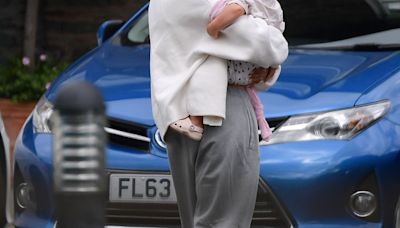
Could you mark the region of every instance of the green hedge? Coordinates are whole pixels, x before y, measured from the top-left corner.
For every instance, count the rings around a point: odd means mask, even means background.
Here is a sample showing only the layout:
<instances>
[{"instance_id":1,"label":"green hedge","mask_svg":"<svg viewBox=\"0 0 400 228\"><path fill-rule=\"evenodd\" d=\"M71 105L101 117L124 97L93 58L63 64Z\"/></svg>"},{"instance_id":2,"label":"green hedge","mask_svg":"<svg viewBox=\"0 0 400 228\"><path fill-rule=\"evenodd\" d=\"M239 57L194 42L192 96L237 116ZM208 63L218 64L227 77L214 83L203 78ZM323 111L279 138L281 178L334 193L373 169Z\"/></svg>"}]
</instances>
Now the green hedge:
<instances>
[{"instance_id":1,"label":"green hedge","mask_svg":"<svg viewBox=\"0 0 400 228\"><path fill-rule=\"evenodd\" d=\"M32 70L27 66L23 62L20 58L14 58L6 63L6 65L0 67L0 98L5 98L10 99L15 102L37 101L46 90L46 85L50 83L64 71L67 66L67 64L63 62L57 62L49 60L39 62L34 70Z\"/></svg>"}]
</instances>

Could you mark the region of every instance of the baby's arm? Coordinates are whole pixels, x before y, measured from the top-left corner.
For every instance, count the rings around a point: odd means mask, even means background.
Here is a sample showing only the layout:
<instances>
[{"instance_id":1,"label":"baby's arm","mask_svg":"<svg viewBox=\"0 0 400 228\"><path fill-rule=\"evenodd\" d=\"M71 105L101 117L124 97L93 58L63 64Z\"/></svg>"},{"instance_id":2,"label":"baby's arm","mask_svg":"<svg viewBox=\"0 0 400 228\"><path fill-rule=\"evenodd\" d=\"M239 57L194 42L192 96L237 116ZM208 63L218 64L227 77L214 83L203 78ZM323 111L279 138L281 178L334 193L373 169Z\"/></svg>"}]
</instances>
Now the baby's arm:
<instances>
[{"instance_id":1,"label":"baby's arm","mask_svg":"<svg viewBox=\"0 0 400 228\"><path fill-rule=\"evenodd\" d=\"M270 25L263 19L255 17L251 15L243 15L236 20L233 24L222 31L225 35L215 39L207 35L199 44L196 51L197 53L210 55L224 59L248 62L252 63L261 67L267 68L271 66L277 66L282 64L288 56L288 43L280 30Z\"/></svg>"},{"instance_id":2,"label":"baby's arm","mask_svg":"<svg viewBox=\"0 0 400 228\"><path fill-rule=\"evenodd\" d=\"M219 36L220 31L234 23L239 17L245 14L245 11L243 7L237 4L228 4L216 18L209 23L207 27L207 31L210 36L214 38L218 38Z\"/></svg>"}]
</instances>

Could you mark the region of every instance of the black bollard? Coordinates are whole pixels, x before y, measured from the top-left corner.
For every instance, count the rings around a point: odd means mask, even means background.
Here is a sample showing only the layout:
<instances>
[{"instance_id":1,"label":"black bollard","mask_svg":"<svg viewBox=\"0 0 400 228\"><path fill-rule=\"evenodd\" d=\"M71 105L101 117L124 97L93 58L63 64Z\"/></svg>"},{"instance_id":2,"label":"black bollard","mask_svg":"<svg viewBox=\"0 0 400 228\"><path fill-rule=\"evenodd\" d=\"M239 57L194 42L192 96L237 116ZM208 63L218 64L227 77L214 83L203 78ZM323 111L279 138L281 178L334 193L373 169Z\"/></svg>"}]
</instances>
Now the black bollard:
<instances>
[{"instance_id":1,"label":"black bollard","mask_svg":"<svg viewBox=\"0 0 400 228\"><path fill-rule=\"evenodd\" d=\"M55 214L57 222L57 228L104 228L105 224L106 177L105 176L105 157L106 135L104 129L106 123L104 102L101 95L93 85L83 82L78 83L74 82L66 85L61 88L55 100L54 113L51 119L51 126L54 133L53 146L54 153L53 158L53 163L54 167L53 176L54 199L55 205Z\"/></svg>"}]
</instances>

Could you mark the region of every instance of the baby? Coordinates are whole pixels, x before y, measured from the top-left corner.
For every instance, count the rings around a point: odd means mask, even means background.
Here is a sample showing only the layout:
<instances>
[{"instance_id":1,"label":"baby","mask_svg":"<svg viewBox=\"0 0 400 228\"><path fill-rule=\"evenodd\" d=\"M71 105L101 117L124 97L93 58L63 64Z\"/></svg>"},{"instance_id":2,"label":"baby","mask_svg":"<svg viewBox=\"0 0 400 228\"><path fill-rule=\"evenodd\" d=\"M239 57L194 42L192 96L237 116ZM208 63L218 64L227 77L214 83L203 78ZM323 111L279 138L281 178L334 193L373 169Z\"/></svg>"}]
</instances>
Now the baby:
<instances>
[{"instance_id":1,"label":"baby","mask_svg":"<svg viewBox=\"0 0 400 228\"><path fill-rule=\"evenodd\" d=\"M207 27L207 31L210 36L216 39L220 36L220 32L234 23L241 15L248 14L265 20L267 24L273 26L283 32L285 28L285 24L283 20L283 12L279 3L277 0L219 0L212 9L210 16L210 21ZM259 68L257 65L247 62L228 60L228 81L230 84L245 85L255 111L262 138L267 141L271 134L272 134L264 115L263 106L256 93L256 89L263 90L275 82L280 73L280 66L270 66L277 69L274 76L274 81L255 85L254 88L246 85L251 85L250 76L255 69ZM202 138L203 128L203 117L199 116L189 116L170 125L171 128L181 133L186 135L195 140L199 140Z\"/></svg>"}]
</instances>

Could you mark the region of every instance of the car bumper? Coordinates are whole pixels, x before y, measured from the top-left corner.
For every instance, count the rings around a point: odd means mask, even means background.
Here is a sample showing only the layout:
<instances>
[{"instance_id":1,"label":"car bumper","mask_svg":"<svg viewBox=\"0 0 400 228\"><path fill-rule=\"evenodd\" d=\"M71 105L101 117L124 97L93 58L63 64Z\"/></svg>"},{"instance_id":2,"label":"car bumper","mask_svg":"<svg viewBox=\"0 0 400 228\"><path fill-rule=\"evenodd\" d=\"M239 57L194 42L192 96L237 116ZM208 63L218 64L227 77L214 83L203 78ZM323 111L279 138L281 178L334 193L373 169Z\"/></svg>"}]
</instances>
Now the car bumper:
<instances>
[{"instance_id":1,"label":"car bumper","mask_svg":"<svg viewBox=\"0 0 400 228\"><path fill-rule=\"evenodd\" d=\"M260 176L269 186L287 216L295 227L354 227L358 226L379 227L394 227L394 213L400 189L400 145L398 138L400 127L387 120L383 119L350 141L314 141L279 144L260 147L261 169ZM37 135L32 132L32 124L29 119L17 141L15 151L15 161L24 181L32 185L35 190L36 198L36 209L17 214L16 225L23 227L53 227L53 206L51 194L52 154L52 135L41 134ZM107 167L111 170L122 170L160 172L165 172L169 170L167 159L146 153L110 146L107 152ZM372 176L375 178L372 183L378 190L379 215L377 221L370 221L358 218L353 215L349 207L349 201L351 194L363 187L363 183Z\"/></svg>"}]
</instances>

